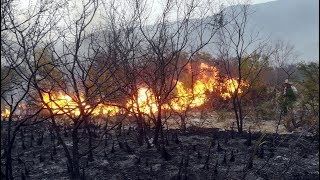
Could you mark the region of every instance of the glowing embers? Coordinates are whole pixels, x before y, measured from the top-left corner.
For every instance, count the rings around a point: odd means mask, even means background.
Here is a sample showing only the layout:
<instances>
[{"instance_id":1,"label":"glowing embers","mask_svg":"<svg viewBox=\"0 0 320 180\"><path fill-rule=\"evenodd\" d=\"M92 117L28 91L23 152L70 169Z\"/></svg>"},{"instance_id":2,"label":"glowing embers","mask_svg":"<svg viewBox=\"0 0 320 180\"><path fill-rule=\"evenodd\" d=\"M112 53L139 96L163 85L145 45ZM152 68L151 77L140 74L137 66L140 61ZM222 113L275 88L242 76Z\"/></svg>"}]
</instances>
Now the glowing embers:
<instances>
[{"instance_id":1,"label":"glowing embers","mask_svg":"<svg viewBox=\"0 0 320 180\"><path fill-rule=\"evenodd\" d=\"M6 107L2 113L1 112L1 117L6 118L8 118L10 116L10 112Z\"/></svg>"},{"instance_id":2,"label":"glowing embers","mask_svg":"<svg viewBox=\"0 0 320 180\"><path fill-rule=\"evenodd\" d=\"M236 79L227 79L220 87L221 95L224 99L228 99L232 97L232 95L236 93L238 94L242 94L243 92L243 87L247 87L250 85L247 82L241 81L240 86Z\"/></svg>"},{"instance_id":3,"label":"glowing embers","mask_svg":"<svg viewBox=\"0 0 320 180\"><path fill-rule=\"evenodd\" d=\"M156 103L155 97L153 93L148 89L144 87L138 89L137 98L134 98L134 100L128 100L127 105L132 112L135 113L141 112L146 114L150 114L153 112L157 112L158 110Z\"/></svg>"},{"instance_id":4,"label":"glowing embers","mask_svg":"<svg viewBox=\"0 0 320 180\"><path fill-rule=\"evenodd\" d=\"M106 105L102 104L98 104L98 106L93 110L92 114L95 116L103 115L108 116L114 116L120 113L121 113L120 108L116 106Z\"/></svg>"}]
</instances>

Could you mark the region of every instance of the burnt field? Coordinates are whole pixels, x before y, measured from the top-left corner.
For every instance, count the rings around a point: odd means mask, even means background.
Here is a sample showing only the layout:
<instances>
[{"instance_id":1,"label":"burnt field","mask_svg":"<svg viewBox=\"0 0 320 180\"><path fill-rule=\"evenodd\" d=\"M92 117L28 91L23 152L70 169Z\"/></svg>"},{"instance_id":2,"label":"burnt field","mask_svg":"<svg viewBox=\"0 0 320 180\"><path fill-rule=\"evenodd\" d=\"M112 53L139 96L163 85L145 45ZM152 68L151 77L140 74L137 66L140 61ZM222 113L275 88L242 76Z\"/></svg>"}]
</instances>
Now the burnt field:
<instances>
[{"instance_id":1,"label":"burnt field","mask_svg":"<svg viewBox=\"0 0 320 180\"><path fill-rule=\"evenodd\" d=\"M99 146L89 154L80 158L80 164L81 174L87 179L188 179L192 180L203 179L319 179L319 140L317 136L306 136L300 133L284 134L280 135L257 132L239 134L233 131L214 128L196 128L192 127L183 133L178 130L163 130L164 134L164 145L155 146L151 144L152 129L147 134L150 142L139 146L137 140L137 132L132 128L123 129L119 131L110 131L101 141L98 136L101 129L95 127L92 133L93 140L91 144ZM71 179L68 169L66 156L62 146L58 142L56 138L44 124L31 127L23 127L16 138L12 154L14 174L15 179ZM80 129L80 136L81 146L79 146L80 153L88 150L88 133ZM66 128L60 132L67 146L71 149L71 132ZM2 136L1 156L4 157L4 137ZM0 167L4 167L4 159L2 158ZM6 124L2 124L2 134L5 128ZM5 169L2 168L2 175Z\"/></svg>"}]
</instances>

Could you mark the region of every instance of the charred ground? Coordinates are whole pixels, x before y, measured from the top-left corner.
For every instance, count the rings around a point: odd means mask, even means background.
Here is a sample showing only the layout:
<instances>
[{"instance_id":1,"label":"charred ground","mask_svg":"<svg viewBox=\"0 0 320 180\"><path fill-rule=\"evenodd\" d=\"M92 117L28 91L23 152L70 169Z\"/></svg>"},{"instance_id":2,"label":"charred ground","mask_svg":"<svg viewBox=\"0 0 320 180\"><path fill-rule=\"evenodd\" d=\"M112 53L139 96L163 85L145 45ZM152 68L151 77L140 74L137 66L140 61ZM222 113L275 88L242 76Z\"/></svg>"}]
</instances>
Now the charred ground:
<instances>
[{"instance_id":1,"label":"charred ground","mask_svg":"<svg viewBox=\"0 0 320 180\"><path fill-rule=\"evenodd\" d=\"M86 179L199 179L319 179L319 140L317 136L306 136L300 133L284 134L280 135L274 134L264 134L260 132L248 132L241 134L231 131L214 128L196 128L192 127L182 134L179 130L164 130L165 138L164 146L148 146L146 142L142 147L138 145L136 136L137 132L132 128L124 130L119 134L114 132L109 134L100 146L93 151L93 157L86 156L80 159L82 172ZM14 174L17 179L70 179L64 151L46 125L42 124L37 127L25 127L17 136L13 153L13 165L15 170ZM68 146L69 132L67 128L63 133ZM83 131L81 141L86 141L88 134ZM80 151L86 151L88 146L81 146ZM96 128L94 134L102 129ZM3 158L4 151L2 147L1 153ZM8 124L2 123L3 128Z\"/></svg>"}]
</instances>

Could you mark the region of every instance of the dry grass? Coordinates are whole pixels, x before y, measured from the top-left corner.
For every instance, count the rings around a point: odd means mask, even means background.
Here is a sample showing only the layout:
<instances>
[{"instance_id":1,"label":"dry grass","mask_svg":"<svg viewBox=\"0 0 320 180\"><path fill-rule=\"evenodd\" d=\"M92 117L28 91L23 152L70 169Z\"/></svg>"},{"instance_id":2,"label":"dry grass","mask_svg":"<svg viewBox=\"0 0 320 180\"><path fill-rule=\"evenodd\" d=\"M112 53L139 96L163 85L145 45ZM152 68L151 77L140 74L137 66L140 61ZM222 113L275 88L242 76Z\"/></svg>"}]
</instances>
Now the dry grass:
<instances>
[{"instance_id":1,"label":"dry grass","mask_svg":"<svg viewBox=\"0 0 320 180\"><path fill-rule=\"evenodd\" d=\"M205 128L218 128L223 129L230 130L233 122L234 122L235 127L233 128L236 129L236 125L235 118L232 118L233 114L229 112L215 112L211 113L207 113L204 119L201 118L201 113L192 113L187 119L187 127L193 126ZM277 124L277 120L269 121L265 121L261 120L257 121L254 121L254 119L245 119L244 124L244 130L248 132L249 128L253 131L259 131L269 133L275 133ZM175 129L179 128L179 124L176 122L179 122L179 117L171 117L173 118L169 119L167 123L169 128ZM282 122L279 127L278 132L278 133L285 134L289 133L285 127Z\"/></svg>"}]
</instances>

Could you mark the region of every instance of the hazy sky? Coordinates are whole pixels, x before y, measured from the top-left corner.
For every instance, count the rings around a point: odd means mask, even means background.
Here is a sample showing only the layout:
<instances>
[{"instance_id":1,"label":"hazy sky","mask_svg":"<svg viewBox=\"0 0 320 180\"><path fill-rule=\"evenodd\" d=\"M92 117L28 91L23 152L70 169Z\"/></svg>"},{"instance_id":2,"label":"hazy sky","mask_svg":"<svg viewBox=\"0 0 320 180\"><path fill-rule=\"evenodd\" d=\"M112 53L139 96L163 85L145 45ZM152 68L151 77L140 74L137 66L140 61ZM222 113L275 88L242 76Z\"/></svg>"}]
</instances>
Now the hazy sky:
<instances>
[{"instance_id":1,"label":"hazy sky","mask_svg":"<svg viewBox=\"0 0 320 180\"><path fill-rule=\"evenodd\" d=\"M264 3L276 0L209 0L213 2L210 6L210 12L204 13L199 9L199 11L194 13L193 18L201 18L212 15L214 13L218 12L220 6L222 3L224 8L228 6L233 5L238 2L244 2L254 4ZM145 15L146 19L145 24L155 24L162 12L165 5L166 0L146 0L147 4ZM79 9L71 12L71 16L68 16L68 18L77 19L80 12L82 12L82 0L71 0L69 4L69 8L72 7L79 7ZM97 27L97 25L101 25L104 21L100 14L105 14L105 10L104 10L101 5L97 11L101 13L97 13L92 22L86 29L92 29L93 27ZM19 0L15 1L19 8L27 10L33 9L27 6L30 5L35 5L38 0ZM125 11L123 12L130 11L131 7L127 6L132 6L131 1L125 1L119 0L114 2L122 9L118 12ZM207 7L207 0L198 0L204 5L201 6ZM173 17L168 19L175 21L177 20L176 14L172 13ZM109 0L100 0L100 2L104 1L109 3ZM84 0L85 3L88 0ZM183 2L184 0L180 1Z\"/></svg>"},{"instance_id":2,"label":"hazy sky","mask_svg":"<svg viewBox=\"0 0 320 180\"><path fill-rule=\"evenodd\" d=\"M20 0L17 4L23 8L27 8L29 3L31 2L32 5L34 3L38 0ZM151 3L154 9L159 9L161 6L161 2L164 2L164 0L148 0L149 3L150 1L150 5ZM252 3L250 4L254 4L263 3L271 1L276 1L274 0L250 0L248 1ZM217 2L224 3L226 5L231 4L229 3L235 1L233 0L217 0ZM80 4L80 1L79 2Z\"/></svg>"},{"instance_id":3,"label":"hazy sky","mask_svg":"<svg viewBox=\"0 0 320 180\"><path fill-rule=\"evenodd\" d=\"M148 23L146 24L154 24L157 18L161 13L165 2L165 0L146 0L148 8L147 9L148 18L146 22ZM215 12L218 8L221 3L222 5L223 3L224 7L231 5L234 5L234 2L242 1L247 2L247 1L252 3L250 4L255 4L268 2L271 1L276 1L274 0L212 0L217 3L213 4L217 7L212 7L212 11ZM38 0L19 0L15 2L15 3L23 9L31 9L27 7L31 2L31 4L35 4ZM72 0L71 2L77 6L81 6L81 0ZM123 2L125 1L118 0L120 1L116 1L117 4L118 2L120 6L126 6L126 3ZM94 21L99 21L100 17L96 17ZM205 3L208 0L199 0ZM126 9L126 7L121 8ZM205 15L209 15L211 14L207 14Z\"/></svg>"},{"instance_id":4,"label":"hazy sky","mask_svg":"<svg viewBox=\"0 0 320 180\"><path fill-rule=\"evenodd\" d=\"M263 3L271 1L276 1L274 0L253 0L251 1L252 3L253 4Z\"/></svg>"},{"instance_id":5,"label":"hazy sky","mask_svg":"<svg viewBox=\"0 0 320 180\"><path fill-rule=\"evenodd\" d=\"M251 0L251 2L252 4L263 3L271 1L276 1L274 0ZM21 1L19 3L23 6L27 6L29 3L29 0L19 0ZM227 2L231 0L229 0L219 0L222 2ZM30 0L32 2L36 1L34 0ZM156 0L149 0L151 1L155 1ZM158 0L156 1L161 1L162 0Z\"/></svg>"},{"instance_id":6,"label":"hazy sky","mask_svg":"<svg viewBox=\"0 0 320 180\"><path fill-rule=\"evenodd\" d=\"M161 13L162 5L165 0L148 0L149 6L150 7L149 9L152 14L155 17L148 17L150 18L149 21L154 21L154 20L159 13ZM235 2L240 1L247 2L247 1L252 4L256 4L268 2L273 1L277 1L275 0L217 0L213 1L218 3L216 4L220 4L223 3L224 5L225 6L234 5ZM204 2L206 2L206 0L201 0Z\"/></svg>"}]
</instances>

